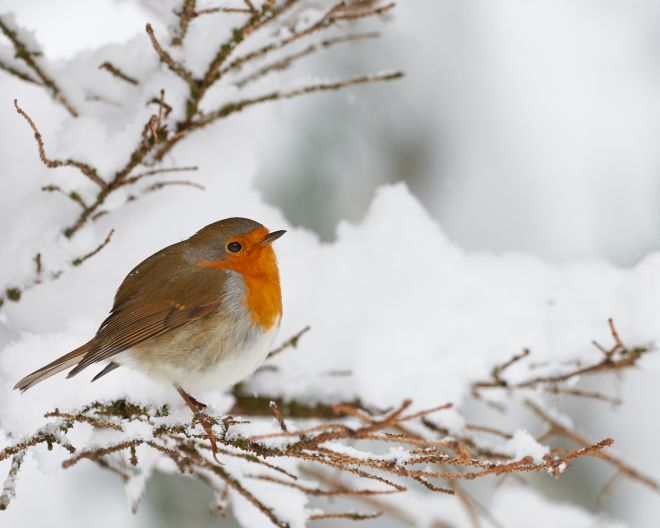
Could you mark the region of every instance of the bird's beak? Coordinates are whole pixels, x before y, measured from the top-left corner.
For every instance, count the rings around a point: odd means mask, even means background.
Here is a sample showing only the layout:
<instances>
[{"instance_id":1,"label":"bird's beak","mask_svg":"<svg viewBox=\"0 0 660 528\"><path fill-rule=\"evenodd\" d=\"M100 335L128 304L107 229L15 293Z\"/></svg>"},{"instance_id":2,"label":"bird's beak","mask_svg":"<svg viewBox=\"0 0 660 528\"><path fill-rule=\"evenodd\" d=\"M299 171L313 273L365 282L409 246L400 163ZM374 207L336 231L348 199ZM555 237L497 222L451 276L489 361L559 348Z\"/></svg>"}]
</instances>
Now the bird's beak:
<instances>
[{"instance_id":1,"label":"bird's beak","mask_svg":"<svg viewBox=\"0 0 660 528\"><path fill-rule=\"evenodd\" d=\"M279 238L284 234L287 232L284 230L280 230L278 231L270 232L270 233L266 235L266 236L262 242L262 245L266 245L270 244Z\"/></svg>"}]
</instances>

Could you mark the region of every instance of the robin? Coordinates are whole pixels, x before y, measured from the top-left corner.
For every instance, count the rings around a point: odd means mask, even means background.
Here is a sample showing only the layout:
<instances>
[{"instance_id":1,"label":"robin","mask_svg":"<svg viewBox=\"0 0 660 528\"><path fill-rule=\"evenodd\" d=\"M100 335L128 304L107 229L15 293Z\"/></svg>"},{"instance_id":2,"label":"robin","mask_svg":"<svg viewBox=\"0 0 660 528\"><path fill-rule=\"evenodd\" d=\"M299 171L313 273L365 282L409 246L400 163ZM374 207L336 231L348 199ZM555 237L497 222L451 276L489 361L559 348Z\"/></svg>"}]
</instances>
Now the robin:
<instances>
[{"instance_id":1,"label":"robin","mask_svg":"<svg viewBox=\"0 0 660 528\"><path fill-rule=\"evenodd\" d=\"M92 364L107 363L91 381L95 381L122 365L135 368L155 379L172 384L196 417L203 416L204 405L188 392L227 388L250 375L267 356L281 321L282 307L278 266L272 243L284 234L284 230L271 232L258 222L245 218L229 218L208 225L189 238L160 250L136 266L124 280L117 291L111 312L90 341L21 379L14 388L23 391L59 372L72 367L66 378L74 376ZM200 420L209 438L215 457L216 443L209 420Z\"/></svg>"}]
</instances>

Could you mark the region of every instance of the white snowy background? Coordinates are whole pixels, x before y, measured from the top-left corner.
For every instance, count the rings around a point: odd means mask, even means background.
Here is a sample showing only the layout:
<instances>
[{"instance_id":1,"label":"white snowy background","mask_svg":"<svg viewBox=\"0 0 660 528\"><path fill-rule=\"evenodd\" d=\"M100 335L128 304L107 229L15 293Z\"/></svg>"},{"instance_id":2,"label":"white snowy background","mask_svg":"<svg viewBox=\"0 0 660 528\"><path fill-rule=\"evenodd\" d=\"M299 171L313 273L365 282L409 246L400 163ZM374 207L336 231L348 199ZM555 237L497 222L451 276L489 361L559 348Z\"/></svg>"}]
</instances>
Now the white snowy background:
<instances>
[{"instance_id":1,"label":"white snowy background","mask_svg":"<svg viewBox=\"0 0 660 528\"><path fill-rule=\"evenodd\" d=\"M133 265L163 246L186 237L210 221L234 215L253 217L272 229L289 229L277 246L283 280L285 313L282 339L311 324L300 348L278 357L279 373L258 375L249 386L257 392L323 401L356 396L383 408L411 397L419 407L452 401L460 405L473 379L486 376L493 366L528 346L538 359L554 361L592 354L591 339L608 343L607 317L614 317L624 341L635 345L660 341L660 6L656 1L402 1L384 28L383 39L316 57L285 77L337 76L396 67L406 70L405 80L264 106L195 134L175 149L169 160L172 165L197 164L201 169L191 177L207 190L174 186L121 207L82 230L70 244L56 235L78 211L63 198L39 190L50 182L86 194L91 185L72 169L47 170L38 160L32 133L12 107L15 97L38 123L50 155L77 157L111 171L125 159L149 113L140 99L163 84L173 100L183 89L158 63L142 29L147 20L165 32L158 1L0 1L0 13L14 12L18 24L33 30L58 80L76 102L83 100L81 89L97 90L128 103L123 111L109 112L81 101L85 116L73 121L45 92L0 72L0 284L19 284L31 275L31 256L42 250L53 267L93 248L112 227L117 231L110 245L83 266L34 289L0 311L0 432L32 433L46 409L76 407L92 399L128 396L144 401L176 403L176 394L123 369L92 385L84 374L66 382L59 376L20 396L10 389L20 376L83 342L106 315L116 286ZM226 526L231 522L208 516L209 496L196 484L174 475L153 479L137 514L131 514L119 479L84 463L64 473L50 453L28 455L13 503L0 517L1 526ZM589 459L560 479L532 479L534 486L507 485L484 493L483 500L505 527L656 527L660 498L632 481L622 483L602 508L594 500L612 471ZM614 437L616 453L656 478L660 476L660 426L656 417L660 377L660 361L652 355L637 369L598 388L623 398L622 406L556 401L591 438ZM413 493L392 498L416 513L415 525L423 526L438 511L457 526L470 526L454 499ZM149 85L132 88L95 69L107 58L122 64L135 76L149 78ZM244 526L258 526L246 506L235 505ZM351 370L350 378L327 377L332 370ZM222 394L211 400L221 407Z\"/></svg>"}]
</instances>

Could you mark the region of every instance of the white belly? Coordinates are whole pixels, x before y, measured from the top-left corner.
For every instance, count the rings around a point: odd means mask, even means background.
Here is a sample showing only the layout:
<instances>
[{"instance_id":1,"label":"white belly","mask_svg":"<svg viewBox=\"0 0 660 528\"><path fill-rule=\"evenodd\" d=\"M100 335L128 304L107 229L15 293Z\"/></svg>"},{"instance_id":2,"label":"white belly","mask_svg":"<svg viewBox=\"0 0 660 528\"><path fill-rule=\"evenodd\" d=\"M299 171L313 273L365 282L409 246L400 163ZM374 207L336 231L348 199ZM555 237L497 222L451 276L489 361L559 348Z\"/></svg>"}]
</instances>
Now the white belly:
<instances>
[{"instance_id":1,"label":"white belly","mask_svg":"<svg viewBox=\"0 0 660 528\"><path fill-rule=\"evenodd\" d=\"M254 372L264 361L272 349L279 327L279 323L266 333L258 332L253 332L242 346L238 346L230 353L221 355L218 361L206 368L189 370L185 369L174 369L171 373L173 379L186 390L197 392L205 392L211 390L224 390L244 380ZM215 351L209 351L211 355Z\"/></svg>"},{"instance_id":2,"label":"white belly","mask_svg":"<svg viewBox=\"0 0 660 528\"><path fill-rule=\"evenodd\" d=\"M220 314L216 316L210 316L188 324L178 330L148 341L118 355L114 361L143 372L150 377L160 381L179 385L192 394L214 390L223 390L243 380L253 373L265 359L272 348L279 326L279 322L266 332L249 321L229 321Z\"/></svg>"}]
</instances>

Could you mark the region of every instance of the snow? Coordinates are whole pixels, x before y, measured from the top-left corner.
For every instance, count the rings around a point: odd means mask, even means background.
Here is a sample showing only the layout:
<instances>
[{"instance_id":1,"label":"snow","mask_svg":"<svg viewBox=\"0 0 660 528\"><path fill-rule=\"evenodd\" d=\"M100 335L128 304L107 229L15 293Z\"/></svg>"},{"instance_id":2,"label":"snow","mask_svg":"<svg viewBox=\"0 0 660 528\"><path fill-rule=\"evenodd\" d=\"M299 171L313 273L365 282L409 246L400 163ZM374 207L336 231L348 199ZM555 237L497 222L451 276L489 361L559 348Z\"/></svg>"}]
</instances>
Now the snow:
<instances>
[{"instance_id":1,"label":"snow","mask_svg":"<svg viewBox=\"0 0 660 528\"><path fill-rule=\"evenodd\" d=\"M528 431L519 429L513 433L513 437L505 443L504 450L506 453L511 454L517 461L526 457L531 457L534 463L541 464L544 462L544 457L549 451L548 447L540 444Z\"/></svg>"},{"instance_id":2,"label":"snow","mask_svg":"<svg viewBox=\"0 0 660 528\"><path fill-rule=\"evenodd\" d=\"M534 512L534 528L554 528L558 526L565 528L624 528L621 523L593 515L584 509L565 503L553 503L535 494L527 487L515 486L505 486L497 495L494 501L492 512L495 518L510 528L526 528L530 526L530 512Z\"/></svg>"},{"instance_id":3,"label":"snow","mask_svg":"<svg viewBox=\"0 0 660 528\"><path fill-rule=\"evenodd\" d=\"M199 165L199 171L186 175L207 189L171 188L128 202L126 193L116 193L106 205L110 213L82 229L71 242L59 233L78 212L62 197L37 191L51 181L86 198L93 196L95 185L73 169L46 170L38 161L31 131L9 105L0 104L0 121L12 131L0 145L7 188L0 195L0 225L12 227L2 231L0 284L23 284L34 278L33 256L41 251L47 272L65 270L65 274L25 292L20 303L6 303L0 317L0 425L5 445L32 433L44 423L43 413L55 409L77 409L92 400L105 401L126 397L146 405L168 405L176 411L167 421L189 416L174 390L123 368L90 385L91 371L66 381L61 374L21 395L11 389L19 377L88 340L106 315L118 283L135 264L163 246L185 238L207 223L229 216L247 216L288 233L276 245L281 268L285 313L280 335L283 340L309 324L312 328L297 348L282 353L272 362L279 370L259 372L247 382L247 392L323 403L360 398L364 403L384 410L412 397L414 411L451 401L458 407L435 414L433 420L455 434L462 433L466 420L461 410L474 380L487 378L493 366L529 347L535 362L547 364L533 373L554 374L566 358L595 358L599 353L590 342L610 343L606 319L613 316L627 343L648 344L660 341L660 253L649 254L635 266L624 270L598 258L558 264L525 254L467 251L453 241L404 184L382 185L375 194L367 213L358 221L340 223L333 243L322 242L314 232L288 223L284 212L266 203L253 184L259 165L253 138L232 120L194 134L167 157L166 166ZM119 169L139 140L143 124L154 109L145 103L166 86L166 101L180 109L186 86L158 63L143 34L125 42L92 49L51 68L84 114L77 120L70 119L44 94L26 89L18 100L41 128L49 156L92 162L105 176ZM510 527L529 526L530 511L546 526L622 526L567 503L556 505L530 489L506 486L494 492L491 504L495 516ZM31 506L47 485L79 487L60 468L66 454L59 446L48 452L42 445L29 455L7 518L44 522ZM303 492L244 477L245 461L230 458L225 468L294 527L303 526L311 508ZM418 526L431 526L441 504L448 521L467 526L456 499L431 497L416 490L391 500L410 514ZM130 508L135 508L155 470L175 470L150 450L138 449L140 467L124 486ZM500 447L518 458L530 456L539 463L548 450L521 428ZM230 508L242 526L269 526L267 518L235 491L230 491ZM178 53L196 58L191 66L198 74L211 46L193 36ZM76 439L91 448L120 434L83 427ZM111 228L117 230L110 245L79 268L69 265L73 259L92 250ZM137 88L97 69L107 59L142 81ZM156 34L165 41L165 27L173 23L170 9L145 1L146 9L164 14ZM197 395L220 413L231 408L231 397L221 394ZM278 429L275 421L257 421L237 429L245 434L263 434ZM531 375L529 364L520 362L506 372L513 382ZM0 102L13 100L19 85L10 80L0 86ZM232 89L209 94L208 107L213 108L235 95ZM88 92L122 102L121 108L85 101ZM135 438L149 433L143 424L130 423L122 435ZM363 457L370 455L360 447L331 445L337 451ZM658 357L651 356L642 363L644 369L660 369ZM204 38L214 26L211 18L200 21ZM54 509L61 489L43 511ZM406 457L395 447L386 455ZM350 376L334 376L337 371L350 371ZM564 414L552 415L567 424Z\"/></svg>"}]
</instances>

